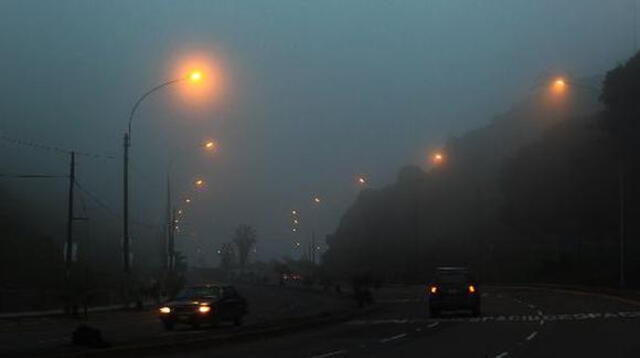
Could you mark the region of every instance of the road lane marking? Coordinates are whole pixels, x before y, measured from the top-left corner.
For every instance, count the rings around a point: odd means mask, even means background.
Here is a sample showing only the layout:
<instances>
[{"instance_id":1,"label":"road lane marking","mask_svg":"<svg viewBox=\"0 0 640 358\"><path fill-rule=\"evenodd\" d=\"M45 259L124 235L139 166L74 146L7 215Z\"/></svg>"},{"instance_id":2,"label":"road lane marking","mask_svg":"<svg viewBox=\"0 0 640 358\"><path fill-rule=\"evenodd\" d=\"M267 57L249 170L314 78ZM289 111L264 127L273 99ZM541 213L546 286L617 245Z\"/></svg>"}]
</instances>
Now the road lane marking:
<instances>
[{"instance_id":1,"label":"road lane marking","mask_svg":"<svg viewBox=\"0 0 640 358\"><path fill-rule=\"evenodd\" d=\"M496 356L494 357L496 358L502 358L508 356L509 353L508 352L504 352Z\"/></svg>"},{"instance_id":2,"label":"road lane marking","mask_svg":"<svg viewBox=\"0 0 640 358\"><path fill-rule=\"evenodd\" d=\"M311 358L325 358L343 354L347 353L347 351L345 350L339 350L335 351L319 355L312 356Z\"/></svg>"},{"instance_id":3,"label":"road lane marking","mask_svg":"<svg viewBox=\"0 0 640 358\"><path fill-rule=\"evenodd\" d=\"M539 332L535 331L533 332L527 337L526 338L527 341L529 341L536 337L536 336L538 333Z\"/></svg>"},{"instance_id":4,"label":"road lane marking","mask_svg":"<svg viewBox=\"0 0 640 358\"><path fill-rule=\"evenodd\" d=\"M622 319L626 320L633 319L640 319L640 311L614 312L596 312L588 313L584 312L574 313L552 314L544 314L541 310L536 314L501 315L476 317L471 318L467 317L457 317L432 319L420 318L414 318L366 320L353 320L344 323L348 325L379 325L402 324L427 324L431 325L437 322L462 322L475 323L498 322L539 322L543 325L543 322L562 321L606 320L613 319Z\"/></svg>"},{"instance_id":5,"label":"road lane marking","mask_svg":"<svg viewBox=\"0 0 640 358\"><path fill-rule=\"evenodd\" d=\"M428 328L432 328L436 327L439 323L440 322L434 322L430 324L429 323Z\"/></svg>"},{"instance_id":6,"label":"road lane marking","mask_svg":"<svg viewBox=\"0 0 640 358\"><path fill-rule=\"evenodd\" d=\"M380 343L387 343L391 341L397 340L398 339L403 338L407 336L407 333L403 333L391 337L385 338L380 340Z\"/></svg>"}]
</instances>

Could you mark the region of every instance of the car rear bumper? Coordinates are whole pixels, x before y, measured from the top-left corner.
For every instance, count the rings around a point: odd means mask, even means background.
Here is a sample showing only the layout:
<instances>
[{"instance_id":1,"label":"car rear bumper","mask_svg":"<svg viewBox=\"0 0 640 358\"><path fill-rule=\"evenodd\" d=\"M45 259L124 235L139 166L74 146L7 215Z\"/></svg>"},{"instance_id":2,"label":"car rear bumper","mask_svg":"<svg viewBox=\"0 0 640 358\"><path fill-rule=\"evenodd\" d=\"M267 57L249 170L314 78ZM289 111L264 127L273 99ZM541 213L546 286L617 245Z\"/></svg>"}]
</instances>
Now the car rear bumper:
<instances>
[{"instance_id":1,"label":"car rear bumper","mask_svg":"<svg viewBox=\"0 0 640 358\"><path fill-rule=\"evenodd\" d=\"M430 296L428 302L430 309L443 310L455 310L460 309L477 310L480 306L480 298L476 295L470 296L469 294L464 296Z\"/></svg>"}]
</instances>

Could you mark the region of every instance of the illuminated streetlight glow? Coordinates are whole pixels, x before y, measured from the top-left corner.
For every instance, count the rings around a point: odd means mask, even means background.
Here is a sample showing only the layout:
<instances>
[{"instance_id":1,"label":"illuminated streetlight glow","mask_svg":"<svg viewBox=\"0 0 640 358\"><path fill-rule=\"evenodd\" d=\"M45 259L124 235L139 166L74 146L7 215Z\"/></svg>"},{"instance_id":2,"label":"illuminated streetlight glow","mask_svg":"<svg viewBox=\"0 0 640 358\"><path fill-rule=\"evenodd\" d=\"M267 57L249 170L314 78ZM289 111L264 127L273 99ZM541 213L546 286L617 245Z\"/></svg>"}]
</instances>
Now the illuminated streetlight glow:
<instances>
[{"instance_id":1,"label":"illuminated streetlight glow","mask_svg":"<svg viewBox=\"0 0 640 358\"><path fill-rule=\"evenodd\" d=\"M441 152L435 152L432 156L431 161L432 159L433 164L438 165L443 163L445 159L445 157L443 153Z\"/></svg>"},{"instance_id":2,"label":"illuminated streetlight glow","mask_svg":"<svg viewBox=\"0 0 640 358\"><path fill-rule=\"evenodd\" d=\"M202 75L201 72L195 71L189 75L189 79L194 82L200 81L202 79Z\"/></svg>"},{"instance_id":3,"label":"illuminated streetlight glow","mask_svg":"<svg viewBox=\"0 0 640 358\"><path fill-rule=\"evenodd\" d=\"M197 179L194 183L197 187L201 187L205 184L204 180L200 179Z\"/></svg>"},{"instance_id":4,"label":"illuminated streetlight glow","mask_svg":"<svg viewBox=\"0 0 640 358\"><path fill-rule=\"evenodd\" d=\"M292 210L291 213L293 215L297 215L297 211L296 210Z\"/></svg>"},{"instance_id":5,"label":"illuminated streetlight glow","mask_svg":"<svg viewBox=\"0 0 640 358\"><path fill-rule=\"evenodd\" d=\"M300 222L296 219L294 219L293 222L294 224L298 224Z\"/></svg>"},{"instance_id":6,"label":"illuminated streetlight glow","mask_svg":"<svg viewBox=\"0 0 640 358\"><path fill-rule=\"evenodd\" d=\"M569 85L568 81L563 77L557 77L551 82L550 87L550 91L555 95L559 96L564 94L567 92Z\"/></svg>"},{"instance_id":7,"label":"illuminated streetlight glow","mask_svg":"<svg viewBox=\"0 0 640 358\"><path fill-rule=\"evenodd\" d=\"M298 230L296 228L292 228L292 232L296 232Z\"/></svg>"},{"instance_id":8,"label":"illuminated streetlight glow","mask_svg":"<svg viewBox=\"0 0 640 358\"><path fill-rule=\"evenodd\" d=\"M185 199L185 203L188 203L186 204L191 203L191 199L190 198L186 198L188 199Z\"/></svg>"},{"instance_id":9,"label":"illuminated streetlight glow","mask_svg":"<svg viewBox=\"0 0 640 358\"><path fill-rule=\"evenodd\" d=\"M316 197L314 197L313 201L317 204L318 204L322 201L321 200L317 195Z\"/></svg>"},{"instance_id":10,"label":"illuminated streetlight glow","mask_svg":"<svg viewBox=\"0 0 640 358\"><path fill-rule=\"evenodd\" d=\"M367 184L367 180L366 178L361 176L362 177L358 177L357 180L358 184L362 185L366 185Z\"/></svg>"},{"instance_id":11,"label":"illuminated streetlight glow","mask_svg":"<svg viewBox=\"0 0 640 358\"><path fill-rule=\"evenodd\" d=\"M204 143L204 148L209 151L213 151L216 150L216 144L213 140L209 140Z\"/></svg>"}]
</instances>

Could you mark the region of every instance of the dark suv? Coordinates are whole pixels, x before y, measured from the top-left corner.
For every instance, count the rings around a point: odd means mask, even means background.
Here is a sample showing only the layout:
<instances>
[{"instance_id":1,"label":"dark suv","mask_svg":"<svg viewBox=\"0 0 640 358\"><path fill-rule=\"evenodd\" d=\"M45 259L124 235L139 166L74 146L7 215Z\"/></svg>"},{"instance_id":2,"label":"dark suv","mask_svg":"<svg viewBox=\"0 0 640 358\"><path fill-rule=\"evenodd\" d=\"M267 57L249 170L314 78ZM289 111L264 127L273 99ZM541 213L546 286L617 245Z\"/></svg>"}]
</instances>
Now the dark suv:
<instances>
[{"instance_id":1,"label":"dark suv","mask_svg":"<svg viewBox=\"0 0 640 358\"><path fill-rule=\"evenodd\" d=\"M481 306L480 293L477 281L472 277L467 268L461 267L441 267L436 269L435 277L431 283L427 286L427 296L430 313L432 317L438 317L442 311L470 310L473 316L479 316L481 312Z\"/></svg>"},{"instance_id":2,"label":"dark suv","mask_svg":"<svg viewBox=\"0 0 640 358\"><path fill-rule=\"evenodd\" d=\"M173 329L176 323L181 323L188 324L196 328L203 324L210 324L214 325L221 321L231 321L237 325L241 325L243 317L247 312L247 304L245 299L238 294L234 287L227 285L202 285L186 287L175 298L161 306L158 311L158 315L167 330Z\"/></svg>"}]
</instances>

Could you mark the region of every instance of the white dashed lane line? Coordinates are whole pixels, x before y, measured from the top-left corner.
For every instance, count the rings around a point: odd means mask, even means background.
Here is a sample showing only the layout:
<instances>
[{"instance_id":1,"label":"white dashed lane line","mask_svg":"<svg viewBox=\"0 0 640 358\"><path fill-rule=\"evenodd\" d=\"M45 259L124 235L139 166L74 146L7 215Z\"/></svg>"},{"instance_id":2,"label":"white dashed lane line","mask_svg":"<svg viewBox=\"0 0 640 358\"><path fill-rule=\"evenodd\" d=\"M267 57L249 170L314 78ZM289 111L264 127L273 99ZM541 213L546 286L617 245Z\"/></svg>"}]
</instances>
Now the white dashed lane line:
<instances>
[{"instance_id":1,"label":"white dashed lane line","mask_svg":"<svg viewBox=\"0 0 640 358\"><path fill-rule=\"evenodd\" d=\"M339 355L347 353L347 351L345 350L336 350L338 351L334 351L327 353L319 355L313 356L310 358L325 358Z\"/></svg>"},{"instance_id":2,"label":"white dashed lane line","mask_svg":"<svg viewBox=\"0 0 640 358\"><path fill-rule=\"evenodd\" d=\"M539 332L535 331L530 334L530 335L526 337L526 340L529 341L536 337L536 336L538 333Z\"/></svg>"},{"instance_id":3,"label":"white dashed lane line","mask_svg":"<svg viewBox=\"0 0 640 358\"><path fill-rule=\"evenodd\" d=\"M508 352L504 352L496 356L494 357L496 358L503 358L507 356L508 356L509 353Z\"/></svg>"},{"instance_id":4,"label":"white dashed lane line","mask_svg":"<svg viewBox=\"0 0 640 358\"><path fill-rule=\"evenodd\" d=\"M391 337L385 338L380 340L380 343L386 343L399 339L406 337L407 335L406 333L402 333Z\"/></svg>"},{"instance_id":5,"label":"white dashed lane line","mask_svg":"<svg viewBox=\"0 0 640 358\"><path fill-rule=\"evenodd\" d=\"M436 327L439 323L440 322L435 322L431 323L426 327L431 328L432 328Z\"/></svg>"}]
</instances>

